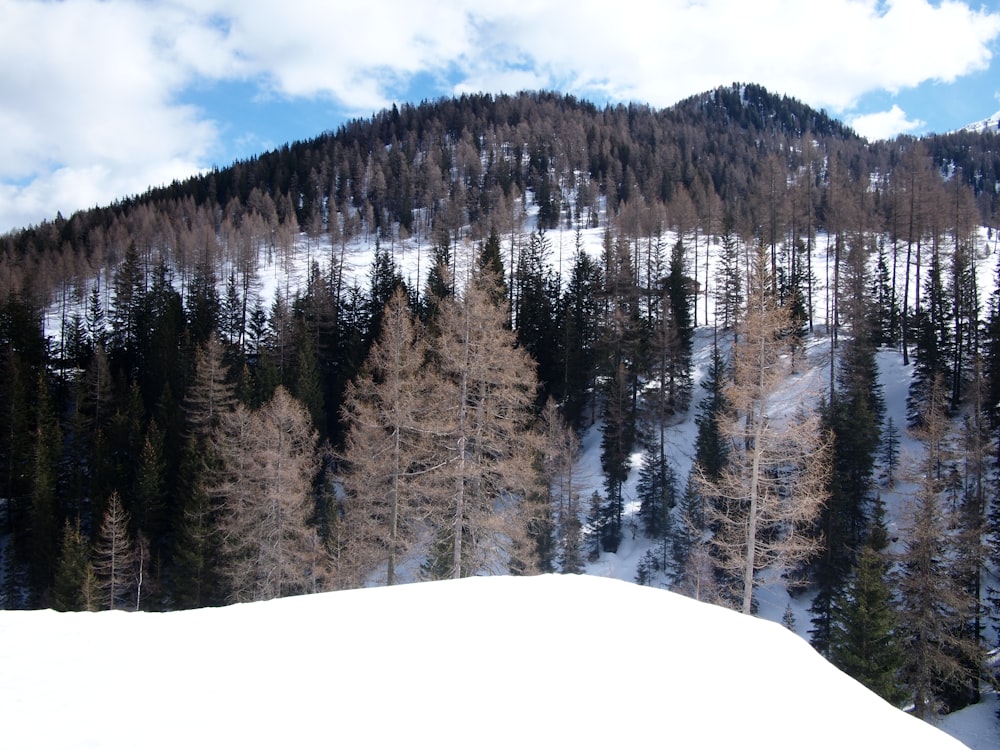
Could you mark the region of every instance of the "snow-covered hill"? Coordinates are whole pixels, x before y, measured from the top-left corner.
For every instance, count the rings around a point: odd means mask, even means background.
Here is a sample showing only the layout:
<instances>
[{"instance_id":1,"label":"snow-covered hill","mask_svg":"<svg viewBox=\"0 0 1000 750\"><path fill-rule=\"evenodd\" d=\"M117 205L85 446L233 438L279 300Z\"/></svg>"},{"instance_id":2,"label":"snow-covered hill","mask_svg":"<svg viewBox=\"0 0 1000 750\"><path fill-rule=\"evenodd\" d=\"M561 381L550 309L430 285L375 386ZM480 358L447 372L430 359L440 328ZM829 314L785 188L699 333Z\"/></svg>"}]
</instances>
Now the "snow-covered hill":
<instances>
[{"instance_id":1,"label":"snow-covered hill","mask_svg":"<svg viewBox=\"0 0 1000 750\"><path fill-rule=\"evenodd\" d=\"M1000 132L1000 110L991 116L965 126L962 130L976 132L985 132L987 131Z\"/></svg>"},{"instance_id":2,"label":"snow-covered hill","mask_svg":"<svg viewBox=\"0 0 1000 750\"><path fill-rule=\"evenodd\" d=\"M645 593L634 593L630 583L622 588L602 588L607 582L583 583L469 583L483 588L464 594L445 594L449 586L414 584L391 592L347 592L311 600L233 608L209 612L162 615L57 615L38 613L35 627L41 634L52 627L51 643L59 643L59 656L75 654L81 642L113 650L114 639L104 642L103 630L121 631L122 647L106 663L123 665L108 672L108 684L127 683L129 695L146 682L166 685L166 693L194 691L188 705L194 717L187 728L207 722L214 710L199 705L211 695L222 713L243 711L243 699L228 697L231 689L257 707L249 715L264 714L267 701L254 695L256 690L299 718L286 722L292 740L318 723L331 737L376 715L373 725L383 728L395 714L411 717L410 703L430 700L437 718L446 705L457 704L488 726L474 731L475 745L490 741L496 732L509 730L507 716L535 716L535 701L551 709L554 737L572 737L579 715L604 717L603 706L615 704L607 713L610 739L631 737L633 729L650 739L662 736L643 724L644 684L653 683L661 696L674 696L686 706L684 716L703 722L707 731L728 731L734 713L755 690L739 671L746 643L769 642L770 635L758 636L756 627L773 627L741 618L721 620L737 634L702 640L688 651L680 646L690 631L697 637L703 611L658 590L654 614L646 614ZM827 295L832 240L824 235L817 238L813 260L816 333L807 340L795 381L789 383L788 404L810 393L816 398L829 376L830 351L826 316L832 305ZM638 508L635 489L641 454L633 455L633 470L624 490L626 502L626 534L616 553L604 552L585 568L590 577L634 581L638 564L652 544L631 521ZM339 253L325 238L308 240L303 234L292 257L280 262L261 262L255 287L267 307L278 290L286 293L303 287L310 258L325 263ZM695 337L694 382L698 385L705 377L713 340L714 290L718 245L701 239L696 272L709 295L698 297L698 330ZM993 713L997 700L991 694L988 701L946 718L946 730L977 748L1000 747L1000 736ZM905 424L905 400L912 367L903 367L900 352L882 351L878 359L887 410L898 427ZM778 742L787 734L790 746L815 743L816 737L804 731L810 722L800 718L794 701L782 706L786 699L775 685L768 701L768 731ZM561 228L548 233L550 265L567 272L577 243L595 259L601 257L604 229L586 228L579 234ZM810 619L807 600L790 600L782 581L763 581L758 596L762 620L780 621L787 605L791 606L800 636L807 637ZM670 456L681 482L685 481L692 460L696 427L694 419L703 390L696 385L691 409L668 428ZM431 244L428 238L418 237L388 244L393 261L412 288L422 287L430 264ZM581 499L604 487L600 461L600 424L584 432L577 481ZM180 654L188 643L195 655L186 658L191 670L205 659L219 659L219 673L233 660L240 678L219 677L219 690L203 675L186 684L182 675L171 676L174 663L181 664L183 656L170 657L170 647ZM373 258L374 241L352 240L343 258L345 275L364 286ZM479 652L502 654L515 647L542 650L519 664L520 683L512 676L503 688L505 662L474 667L477 660L496 658ZM996 259L995 240L984 233L981 240L979 280L984 300L991 296ZM696 654L713 676L703 695L686 687L695 684L688 674L699 670L685 661ZM564 643L575 658L553 670L534 667L551 649L562 650ZM800 677L783 673L792 693L806 695L816 710L825 702ZM454 248L457 276L461 280L477 249L470 241ZM370 692L353 690L364 658L380 658L370 678ZM818 657L804 642L782 634L780 643L810 664ZM899 505L906 501L905 489L883 492L893 525ZM512 612L503 615L512 632L495 624L494 603L482 601L495 596ZM476 706L464 705L475 698L481 677L492 673L495 681ZM515 685L535 689L544 680L545 696L516 699ZM354 606L371 607L373 613L357 615L366 622L378 620L378 628L366 628L351 619ZM7 635L11 620L0 614L0 638L5 649L15 649ZM176 713L158 708L164 698L158 693L150 708L135 711L171 717ZM585 739L602 738L606 727L587 724L581 735ZM289 672L297 659L318 665L301 676ZM566 601L567 613L549 614L550 598ZM162 656L145 654L145 643L167 643ZM235 719L229 723L234 745L246 739ZM426 662L413 662L406 653L416 647L426 652ZM535 207L525 211L525 233L534 228ZM455 719L442 720L444 739L455 733ZM43 645L29 639L36 659L48 658ZM412 673L391 673L389 654ZM903 433L903 452L920 450ZM98 672L99 657L95 655L83 674ZM80 710L80 722L90 721L93 706ZM828 728L831 723L832 708L816 726ZM5 672L0 671L0 693L9 689ZM446 640L465 638L470 627L477 635L468 642ZM53 331L59 318L53 309L48 322ZM293 648L294 658L280 656L282 648ZM284 631L286 619L304 621ZM511 741L518 745L537 746L534 734L529 742ZM671 231L665 239L669 247L677 237ZM300 699L307 703L300 711L292 705ZM145 738L137 725L129 733ZM652 581L654 588L665 585L663 578ZM550 587L545 594L527 586ZM801 729L790 733L783 728L793 724ZM542 636L534 635L537 624L542 623ZM364 711L351 701L364 699ZM560 739L555 746L570 746L570 741ZM379 741L362 743L375 747L387 744ZM43 675L42 686L56 678ZM76 629L71 637L60 628ZM863 748L881 744L863 741ZM475 711L490 711L485 719Z\"/></svg>"},{"instance_id":3,"label":"snow-covered hill","mask_svg":"<svg viewBox=\"0 0 1000 750\"><path fill-rule=\"evenodd\" d=\"M221 608L161 614L112 612L96 613L0 612L0 746L19 749L228 747L511 748L702 747L839 748L957 748L963 745L936 728L896 710L827 663L808 644L779 626L655 589L598 577L548 575L532 578L480 578L331 593Z\"/></svg>"}]
</instances>

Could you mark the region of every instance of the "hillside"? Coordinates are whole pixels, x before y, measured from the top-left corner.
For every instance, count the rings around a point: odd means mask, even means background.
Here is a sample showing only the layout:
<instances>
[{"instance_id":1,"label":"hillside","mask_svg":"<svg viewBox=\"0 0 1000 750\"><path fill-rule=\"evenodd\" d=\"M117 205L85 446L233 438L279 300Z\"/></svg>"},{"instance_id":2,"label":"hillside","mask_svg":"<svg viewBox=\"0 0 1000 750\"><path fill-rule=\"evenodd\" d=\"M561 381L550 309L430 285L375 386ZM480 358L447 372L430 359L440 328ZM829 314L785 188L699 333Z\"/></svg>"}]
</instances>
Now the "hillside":
<instances>
[{"instance_id":1,"label":"hillside","mask_svg":"<svg viewBox=\"0 0 1000 750\"><path fill-rule=\"evenodd\" d=\"M748 339L750 307L777 313L759 373L782 371L784 379L753 403L767 433L801 422L815 440L803 456L779 445L764 476L781 502L799 499L808 466L824 481L813 516L768 520L760 544L797 537L812 556L760 565L741 577L745 608L773 621L788 616L816 649L927 719L990 702L982 653L997 644L993 602L1000 520L994 501L996 404L1000 402L1000 338L990 134L963 134L869 145L826 116L752 85L707 92L660 113L639 105L603 109L555 94L462 98L399 108L226 169L3 238L0 379L0 604L7 608L182 610L298 594L465 575L583 571L734 604L738 555L722 549L721 523L742 524L750 490L706 484L700 469L752 450L757 440L738 433L751 408L731 409L734 343ZM847 629L879 626L886 659L852 659ZM885 619L854 618L862 556ZM944 660L925 670L919 647L941 641ZM934 595L915 600L914 571L925 571ZM909 511L927 509L923 527Z\"/></svg>"},{"instance_id":2,"label":"hillside","mask_svg":"<svg viewBox=\"0 0 1000 750\"><path fill-rule=\"evenodd\" d=\"M334 744L355 747L455 748L669 746L728 747L763 744L775 748L957 748L963 746L935 728L899 712L833 668L801 641L781 628L668 593L594 577L546 576L531 578L480 578L299 597L262 603L169 614L0 612L0 703L7 707L0 743L25 750L74 747L97 749L238 746L245 749ZM619 658L596 658L591 655L595 636L620 632ZM642 648L620 628L622 621L656 629L655 648ZM137 679L155 673L156 683L138 689Z\"/></svg>"}]
</instances>

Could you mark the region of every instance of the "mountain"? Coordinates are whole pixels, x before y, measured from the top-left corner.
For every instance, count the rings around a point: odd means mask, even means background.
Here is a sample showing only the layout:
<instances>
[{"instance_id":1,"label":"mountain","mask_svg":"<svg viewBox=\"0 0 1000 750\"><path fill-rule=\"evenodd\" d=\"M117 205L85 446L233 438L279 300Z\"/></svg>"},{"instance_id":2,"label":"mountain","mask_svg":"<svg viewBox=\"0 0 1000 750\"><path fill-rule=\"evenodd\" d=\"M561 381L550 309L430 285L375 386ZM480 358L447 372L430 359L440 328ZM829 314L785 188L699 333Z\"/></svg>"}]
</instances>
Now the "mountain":
<instances>
[{"instance_id":1,"label":"mountain","mask_svg":"<svg viewBox=\"0 0 1000 750\"><path fill-rule=\"evenodd\" d=\"M1000 110L990 116L969 124L960 130L978 133L985 132L996 132L1000 131Z\"/></svg>"},{"instance_id":2,"label":"mountain","mask_svg":"<svg viewBox=\"0 0 1000 750\"><path fill-rule=\"evenodd\" d=\"M505 283L490 296L506 305L492 320L538 361L537 407L551 398L582 442L582 452L521 464L523 475L554 491L523 524L496 538L519 545L492 570L563 570L681 588L686 570L681 497L701 439L710 372L725 372L725 358L752 254L768 269L772 294L792 308L797 332L786 391L774 401L812 412L827 395L837 404L838 504L822 527L831 551L813 588L788 592L788 581L762 570L757 604L759 616L778 621L787 607L803 636L830 614L881 499L896 554L906 545L903 510L919 492L913 481L926 446L902 428L928 408L932 381L947 384L949 408L985 431L997 416L975 405L1000 403L1000 315L992 303L995 283L996 135L970 132L870 145L822 113L752 85L734 84L659 111L638 104L604 108L544 91L507 97L472 96L398 107L317 137L139 196L0 238L0 528L0 607L81 609L114 602L106 565L114 536L139 570L113 589L144 611L194 609L251 598L229 578L237 562L258 559L223 543L244 538L223 526L238 510L233 492L224 503L220 475L243 480L254 503L274 462L241 472L238 462L265 455L249 438L275 435L278 388L297 429L296 465L305 473L275 497L298 499L298 554L308 538L310 566L296 565L285 594L377 583L382 575L410 581L466 570L446 529L462 528L419 486L397 567L395 536L388 567L376 570L391 513L369 512L388 495L373 486L389 473L378 466L362 476L344 450L371 404L348 400L379 385L364 367L395 290L423 333L402 350L442 342L441 302L458 293L477 262L499 270ZM970 706L990 711L970 656L919 704L928 717ZM479 482L442 477L466 435L425 445L414 431L413 476L451 492ZM989 487L994 457L968 452L949 459L949 487ZM581 660L621 663L617 644L633 625L626 614ZM987 491L981 503L939 535L946 542L989 521L1000 535L1000 515L987 519ZM386 456L377 414L353 458ZM634 634L641 660L661 646L660 626ZM954 576L998 569L985 551L975 560L942 554L966 566ZM499 489L493 499L508 507L529 499L524 484ZM434 355L420 358L428 378L449 379ZM891 681L913 688L913 676L887 672ZM971 619L950 632L981 632ZM979 644L995 646L995 631L985 631ZM474 463L501 456L491 445ZM156 672L143 686L162 689ZM590 614L571 627L589 629Z\"/></svg>"},{"instance_id":3,"label":"mountain","mask_svg":"<svg viewBox=\"0 0 1000 750\"><path fill-rule=\"evenodd\" d=\"M321 594L259 603L168 614L0 612L0 704L6 707L0 743L19 750L206 747L274 748L307 746L481 748L717 747L946 749L964 746L937 729L895 709L828 664L802 640L778 626L663 591L598 577L548 575L523 578L493 577ZM616 658L590 657L594 636L618 632L621 638ZM656 632L656 648L642 648L632 636L644 628ZM152 685L141 678L149 673L159 677Z\"/></svg>"}]
</instances>

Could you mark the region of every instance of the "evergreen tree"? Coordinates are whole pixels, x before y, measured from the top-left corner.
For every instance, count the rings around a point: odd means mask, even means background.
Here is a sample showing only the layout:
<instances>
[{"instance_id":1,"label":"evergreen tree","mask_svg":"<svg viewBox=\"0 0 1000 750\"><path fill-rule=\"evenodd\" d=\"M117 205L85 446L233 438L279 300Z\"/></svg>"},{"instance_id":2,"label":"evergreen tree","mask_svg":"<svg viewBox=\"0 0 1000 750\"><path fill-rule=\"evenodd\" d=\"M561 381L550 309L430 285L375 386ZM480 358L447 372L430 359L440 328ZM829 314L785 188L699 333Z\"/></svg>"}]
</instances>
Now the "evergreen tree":
<instances>
[{"instance_id":1,"label":"evergreen tree","mask_svg":"<svg viewBox=\"0 0 1000 750\"><path fill-rule=\"evenodd\" d=\"M60 508L57 481L62 443L60 426L54 414L46 378L40 375L37 387L36 424L33 443L34 457L31 476L30 506L28 515L31 571L30 583L36 595L41 595L43 603L54 579L59 537Z\"/></svg>"},{"instance_id":2,"label":"evergreen tree","mask_svg":"<svg viewBox=\"0 0 1000 750\"><path fill-rule=\"evenodd\" d=\"M546 403L541 416L541 447L538 458L540 464L538 469L548 514L541 514L541 520L532 531L533 539L547 533L551 544L542 539L536 542L536 547L548 557L541 562L548 564L543 569L558 569L562 572L577 573L582 572L580 543L581 539L580 505L576 477L576 464L579 458L579 441L574 431L564 422L554 402L550 399Z\"/></svg>"},{"instance_id":3,"label":"evergreen tree","mask_svg":"<svg viewBox=\"0 0 1000 750\"><path fill-rule=\"evenodd\" d=\"M187 289L186 308L187 327L192 342L196 345L203 344L215 331L220 330L222 307L217 288L217 281L213 265L206 262L199 262L195 267L193 275Z\"/></svg>"},{"instance_id":4,"label":"evergreen tree","mask_svg":"<svg viewBox=\"0 0 1000 750\"><path fill-rule=\"evenodd\" d=\"M837 364L837 384L824 415L825 428L832 436L829 499L819 514L817 535L823 542L823 549L812 562L810 573L818 589L810 609L813 615L812 645L822 653L827 654L833 601L855 563L855 556L864 536L875 487L874 475L884 409L873 342L870 336L870 309L863 295L863 276L850 283L841 304L850 320L853 337L843 337ZM846 277L853 278L849 262Z\"/></svg>"},{"instance_id":5,"label":"evergreen tree","mask_svg":"<svg viewBox=\"0 0 1000 750\"><path fill-rule=\"evenodd\" d=\"M911 427L920 427L922 417L929 405L933 385L940 378L943 383L950 383L952 378L952 364L948 355L949 331L948 311L939 252L935 250L932 254L924 291L925 296L924 303L913 323L915 331L914 371L910 384L907 400L908 422Z\"/></svg>"},{"instance_id":6,"label":"evergreen tree","mask_svg":"<svg viewBox=\"0 0 1000 750\"><path fill-rule=\"evenodd\" d=\"M920 436L925 448L919 469L918 488L907 517L902 524L904 549L900 556L900 573L897 587L900 601L899 622L905 658L903 677L913 694L915 716L927 719L938 713L961 707L969 703L968 684L977 678L981 656L977 639L971 638L965 626L975 609L975 602L966 589L956 583L951 564L956 552L955 524L943 499L948 425L945 415L945 392L940 380L932 387L923 412L919 416ZM975 671L970 672L969 664L976 665Z\"/></svg>"},{"instance_id":7,"label":"evergreen tree","mask_svg":"<svg viewBox=\"0 0 1000 750\"><path fill-rule=\"evenodd\" d=\"M434 246L431 267L427 277L422 314L423 321L429 326L433 326L443 301L453 296L454 292L454 282L452 270L452 260L450 246L447 233L443 233L442 241Z\"/></svg>"},{"instance_id":8,"label":"evergreen tree","mask_svg":"<svg viewBox=\"0 0 1000 750\"><path fill-rule=\"evenodd\" d=\"M491 225L490 233L487 239L483 242L477 263L480 271L488 273L500 280L496 286L496 292L497 298L493 301L499 305L507 298L508 291L504 279L504 267L501 252L501 241L495 225Z\"/></svg>"},{"instance_id":9,"label":"evergreen tree","mask_svg":"<svg viewBox=\"0 0 1000 750\"><path fill-rule=\"evenodd\" d=\"M886 483L890 489L895 487L897 470L899 466L900 436L899 430L891 416L889 415L886 424L880 458Z\"/></svg>"},{"instance_id":10,"label":"evergreen tree","mask_svg":"<svg viewBox=\"0 0 1000 750\"><path fill-rule=\"evenodd\" d=\"M56 568L53 596L53 607L58 611L81 611L93 609L97 602L96 579L90 557L90 545L81 531L79 520L73 525L67 518L64 525L60 554Z\"/></svg>"},{"instance_id":11,"label":"evergreen tree","mask_svg":"<svg viewBox=\"0 0 1000 750\"><path fill-rule=\"evenodd\" d=\"M517 341L536 362L538 379L542 382L538 402L543 403L551 395L558 395L563 377L553 342L557 340L555 313L558 296L558 287L547 264L547 257L551 251L550 243L543 230L531 233L519 257L517 272L518 293L515 314Z\"/></svg>"},{"instance_id":12,"label":"evergreen tree","mask_svg":"<svg viewBox=\"0 0 1000 750\"><path fill-rule=\"evenodd\" d=\"M127 248L123 261L113 277L113 307L111 313L111 334L109 351L112 361L120 362L126 374L133 374L138 365L139 349L142 337L142 313L145 305L146 283L145 270L140 259L134 241Z\"/></svg>"},{"instance_id":13,"label":"evergreen tree","mask_svg":"<svg viewBox=\"0 0 1000 750\"><path fill-rule=\"evenodd\" d=\"M867 541L862 548L847 583L834 599L832 607L832 621L829 638L829 659L839 668L894 705L901 706L909 696L900 684L904 655L898 630L897 615L890 580L890 562L885 555L888 538L880 505L869 532Z\"/></svg>"},{"instance_id":14,"label":"evergreen tree","mask_svg":"<svg viewBox=\"0 0 1000 750\"><path fill-rule=\"evenodd\" d=\"M712 355L705 380L701 383L707 394L699 404L699 414L694 418L698 429L695 446L695 454L696 464L705 475L713 480L719 478L728 458L729 446L720 429L720 420L726 417L729 409L726 399L724 388L727 381L727 368L716 340L713 344Z\"/></svg>"},{"instance_id":15,"label":"evergreen tree","mask_svg":"<svg viewBox=\"0 0 1000 750\"><path fill-rule=\"evenodd\" d=\"M624 362L618 368L607 392L602 426L601 462L607 499L607 522L602 525L601 546L606 551L615 553L621 540L624 509L624 486L631 468L631 452L637 438L636 422L631 400L631 390Z\"/></svg>"},{"instance_id":16,"label":"evergreen tree","mask_svg":"<svg viewBox=\"0 0 1000 750\"><path fill-rule=\"evenodd\" d=\"M721 239L721 249L716 276L716 325L723 330L731 330L736 324L743 299L743 293L741 280L740 245L734 229L732 216L727 215Z\"/></svg>"},{"instance_id":17,"label":"evergreen tree","mask_svg":"<svg viewBox=\"0 0 1000 750\"><path fill-rule=\"evenodd\" d=\"M321 436L325 433L326 422L323 387L320 369L313 344L313 338L309 334L304 324L300 323L298 332L296 350L296 376L292 392L295 398L305 406L311 418L313 426Z\"/></svg>"},{"instance_id":18,"label":"evergreen tree","mask_svg":"<svg viewBox=\"0 0 1000 750\"><path fill-rule=\"evenodd\" d=\"M636 492L640 505L638 513L645 533L651 540L666 540L670 531L671 510L677 505L678 499L677 479L674 467L664 452L657 450L646 450L643 455L643 460L639 473Z\"/></svg>"},{"instance_id":19,"label":"evergreen tree","mask_svg":"<svg viewBox=\"0 0 1000 750\"><path fill-rule=\"evenodd\" d=\"M592 402L598 357L600 306L600 292L602 285L601 270L579 245L569 279L560 301L559 317L561 330L558 337L562 370L562 415L574 429L581 430L585 424L586 407Z\"/></svg>"},{"instance_id":20,"label":"evergreen tree","mask_svg":"<svg viewBox=\"0 0 1000 750\"><path fill-rule=\"evenodd\" d=\"M208 493L214 472L219 470L211 439L226 415L232 412L236 404L233 384L229 382L229 371L225 364L223 344L213 335L197 350L193 380L184 403L186 431L179 479L177 510L173 519L170 574L172 594L177 606L184 608L220 604L224 599L219 593L218 573L219 561L218 508Z\"/></svg>"},{"instance_id":21,"label":"evergreen tree","mask_svg":"<svg viewBox=\"0 0 1000 750\"><path fill-rule=\"evenodd\" d=\"M148 425L139 455L139 459L135 477L131 517L133 528L136 532L140 529L153 540L156 551L159 552L165 539L168 522L167 514L166 467L164 456L164 437L155 420Z\"/></svg>"}]
</instances>

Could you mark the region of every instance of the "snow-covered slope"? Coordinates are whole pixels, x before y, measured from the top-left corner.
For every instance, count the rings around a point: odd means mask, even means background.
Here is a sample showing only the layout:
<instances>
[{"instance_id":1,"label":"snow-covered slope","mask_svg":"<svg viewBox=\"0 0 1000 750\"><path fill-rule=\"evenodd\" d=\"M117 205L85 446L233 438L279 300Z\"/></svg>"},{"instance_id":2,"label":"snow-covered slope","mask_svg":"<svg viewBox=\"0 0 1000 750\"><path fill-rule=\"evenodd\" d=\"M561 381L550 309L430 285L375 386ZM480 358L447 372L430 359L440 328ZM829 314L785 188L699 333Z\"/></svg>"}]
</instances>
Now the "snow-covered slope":
<instances>
[{"instance_id":1,"label":"snow-covered slope","mask_svg":"<svg viewBox=\"0 0 1000 750\"><path fill-rule=\"evenodd\" d=\"M1000 110L991 116L965 126L962 130L977 132L985 132L987 131L1000 132Z\"/></svg>"},{"instance_id":2,"label":"snow-covered slope","mask_svg":"<svg viewBox=\"0 0 1000 750\"><path fill-rule=\"evenodd\" d=\"M744 616L660 590L600 577L547 575L533 578L480 578L331 593L220 608L171 613L106 613L0 612L0 746L14 748L293 748L297 747L452 748L758 747L781 748L957 748L963 745L937 729L896 710L827 663L807 643L776 624Z\"/></svg>"}]
</instances>

